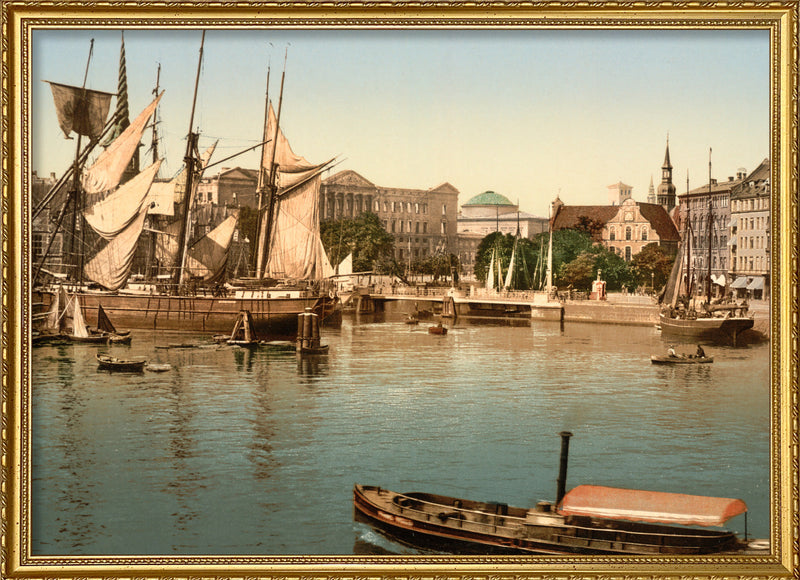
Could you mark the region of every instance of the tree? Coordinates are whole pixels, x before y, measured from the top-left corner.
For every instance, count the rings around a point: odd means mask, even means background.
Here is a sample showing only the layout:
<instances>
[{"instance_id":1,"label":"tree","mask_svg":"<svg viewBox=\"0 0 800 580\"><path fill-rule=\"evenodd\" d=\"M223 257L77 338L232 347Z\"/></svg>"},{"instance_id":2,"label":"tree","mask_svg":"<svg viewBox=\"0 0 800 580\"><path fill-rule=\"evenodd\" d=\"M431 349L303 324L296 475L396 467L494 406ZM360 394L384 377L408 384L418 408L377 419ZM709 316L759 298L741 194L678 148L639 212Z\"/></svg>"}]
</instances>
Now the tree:
<instances>
[{"instance_id":1,"label":"tree","mask_svg":"<svg viewBox=\"0 0 800 580\"><path fill-rule=\"evenodd\" d=\"M598 256L589 251L582 253L575 259L568 263L562 265L559 271L559 276L560 286L571 286L575 289L580 290L590 290L592 281L595 279L597 269L595 263Z\"/></svg>"},{"instance_id":2,"label":"tree","mask_svg":"<svg viewBox=\"0 0 800 580\"><path fill-rule=\"evenodd\" d=\"M376 268L382 271L393 268L394 242L393 236L385 231L377 215L366 211L354 219L345 219L321 222L321 235L324 246L332 265L339 264L349 253L353 253L353 271L371 271Z\"/></svg>"},{"instance_id":3,"label":"tree","mask_svg":"<svg viewBox=\"0 0 800 580\"><path fill-rule=\"evenodd\" d=\"M654 242L648 244L637 254L632 259L631 263L636 279L636 283L641 285L648 286L652 284L655 288L659 288L665 285L670 274L676 257L674 253L665 251L659 244Z\"/></svg>"},{"instance_id":4,"label":"tree","mask_svg":"<svg viewBox=\"0 0 800 580\"><path fill-rule=\"evenodd\" d=\"M476 277L485 283L494 250L495 258L499 263L505 277L514 250L515 238L517 244L514 271L510 288L520 290L526 290L532 288L533 280L533 273L539 260L540 248L539 243L523 238L516 239L515 235L495 232L486 236L478 246L474 270Z\"/></svg>"}]
</instances>

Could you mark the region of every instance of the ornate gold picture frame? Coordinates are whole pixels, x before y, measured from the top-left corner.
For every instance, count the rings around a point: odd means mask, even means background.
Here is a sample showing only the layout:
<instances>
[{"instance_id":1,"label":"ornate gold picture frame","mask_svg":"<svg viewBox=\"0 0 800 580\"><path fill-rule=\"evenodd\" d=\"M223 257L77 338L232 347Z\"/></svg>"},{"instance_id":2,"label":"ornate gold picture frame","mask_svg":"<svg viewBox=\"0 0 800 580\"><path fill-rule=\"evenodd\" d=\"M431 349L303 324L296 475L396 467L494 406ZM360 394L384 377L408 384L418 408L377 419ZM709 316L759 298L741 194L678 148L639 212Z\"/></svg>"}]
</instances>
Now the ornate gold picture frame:
<instances>
[{"instance_id":1,"label":"ornate gold picture frame","mask_svg":"<svg viewBox=\"0 0 800 580\"><path fill-rule=\"evenodd\" d=\"M800 142L798 136L798 85L800 2L796 0L769 2L607 2L288 2L60 2L11 0L2 3L2 183L3 187L2 422L2 575L7 578L182 577L379 578L553 578L714 577L791 578L800 574L800 515L798 421L798 196L800 192ZM576 29L756 29L768 31L770 39L770 156L772 160L772 204L771 393L770 554L762 556L654 557L378 556L156 556L34 556L30 548L30 481L31 425L28 403L34 395L29 378L29 348L30 275L28 225L31 168L25 155L30 145L30 52L32 30L39 28L243 28L252 26L281 28L388 29L401 28L498 30L538 28L567 32Z\"/></svg>"}]
</instances>

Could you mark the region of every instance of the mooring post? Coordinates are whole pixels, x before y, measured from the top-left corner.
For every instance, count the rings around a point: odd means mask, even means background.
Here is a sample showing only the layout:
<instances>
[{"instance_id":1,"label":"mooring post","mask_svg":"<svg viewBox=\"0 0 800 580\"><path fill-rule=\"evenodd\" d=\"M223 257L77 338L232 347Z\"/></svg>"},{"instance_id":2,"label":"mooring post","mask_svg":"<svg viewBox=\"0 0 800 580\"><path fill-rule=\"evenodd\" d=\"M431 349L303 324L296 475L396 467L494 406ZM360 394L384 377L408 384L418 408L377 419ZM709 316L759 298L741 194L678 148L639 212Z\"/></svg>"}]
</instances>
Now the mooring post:
<instances>
[{"instance_id":1,"label":"mooring post","mask_svg":"<svg viewBox=\"0 0 800 580\"><path fill-rule=\"evenodd\" d=\"M560 433L561 439L561 450L559 474L557 484L557 492L556 507L560 504L566 492L566 482L569 447L569 439L573 434L568 431L563 431Z\"/></svg>"}]
</instances>

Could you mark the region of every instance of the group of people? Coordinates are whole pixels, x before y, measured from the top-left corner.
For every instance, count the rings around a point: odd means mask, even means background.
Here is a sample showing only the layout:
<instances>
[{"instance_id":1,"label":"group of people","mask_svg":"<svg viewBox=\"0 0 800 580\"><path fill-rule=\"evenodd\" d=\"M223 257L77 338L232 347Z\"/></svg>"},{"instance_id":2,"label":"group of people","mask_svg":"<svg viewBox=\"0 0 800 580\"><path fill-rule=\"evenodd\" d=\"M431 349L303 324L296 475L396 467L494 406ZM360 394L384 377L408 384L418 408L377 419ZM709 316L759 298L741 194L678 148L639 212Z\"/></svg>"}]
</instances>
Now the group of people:
<instances>
[{"instance_id":1,"label":"group of people","mask_svg":"<svg viewBox=\"0 0 800 580\"><path fill-rule=\"evenodd\" d=\"M704 350L700 344L698 344L697 349L694 355L689 355L690 357L697 358L705 358L706 354ZM680 357L684 357L687 355L680 355L676 354L674 345L670 345L668 352L668 356L676 358Z\"/></svg>"}]
</instances>

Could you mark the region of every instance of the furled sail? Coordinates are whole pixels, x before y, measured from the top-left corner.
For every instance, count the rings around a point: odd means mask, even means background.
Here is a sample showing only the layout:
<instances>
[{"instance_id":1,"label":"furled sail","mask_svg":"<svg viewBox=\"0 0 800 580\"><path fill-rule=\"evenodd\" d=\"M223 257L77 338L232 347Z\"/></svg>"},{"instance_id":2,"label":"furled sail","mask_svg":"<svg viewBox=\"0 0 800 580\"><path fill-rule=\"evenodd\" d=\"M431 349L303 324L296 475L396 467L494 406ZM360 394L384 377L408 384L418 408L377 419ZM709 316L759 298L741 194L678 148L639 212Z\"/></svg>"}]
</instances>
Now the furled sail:
<instances>
[{"instance_id":1,"label":"furled sail","mask_svg":"<svg viewBox=\"0 0 800 580\"><path fill-rule=\"evenodd\" d=\"M163 231L157 232L156 239L155 256L160 266L166 269L171 269L175 267L178 250L178 238L182 224L179 220L165 227Z\"/></svg>"},{"instance_id":2,"label":"furled sail","mask_svg":"<svg viewBox=\"0 0 800 580\"><path fill-rule=\"evenodd\" d=\"M333 275L333 269L325 252L320 235L319 220L319 195L321 180L318 167L307 170L306 181L298 180L301 184L288 191L284 191L277 200L273 229L270 237L269 254L266 269L267 276L278 278L307 279L322 279Z\"/></svg>"},{"instance_id":3,"label":"furled sail","mask_svg":"<svg viewBox=\"0 0 800 580\"><path fill-rule=\"evenodd\" d=\"M315 165L293 152L289 143L282 131L277 126L277 120L270 102L268 109L267 136L274 138L266 144L262 157L262 171L274 186L276 191L272 217L273 223L267 239L266 235L269 215L266 211L262 217L257 258L257 271L274 278L319 279L332 276L334 272L324 249L320 235L319 218L319 196L321 181L320 173L327 164ZM269 240L269 253L265 255L265 239Z\"/></svg>"},{"instance_id":4,"label":"furled sail","mask_svg":"<svg viewBox=\"0 0 800 580\"><path fill-rule=\"evenodd\" d=\"M97 159L82 177L82 184L84 192L88 194L97 194L115 188L118 184L133 155L140 143L144 129L163 95L163 90L119 136Z\"/></svg>"},{"instance_id":5,"label":"furled sail","mask_svg":"<svg viewBox=\"0 0 800 580\"><path fill-rule=\"evenodd\" d=\"M97 139L102 135L109 110L112 93L103 92L46 81L50 84L55 104L59 125L67 138L73 130L77 134Z\"/></svg>"},{"instance_id":6,"label":"furled sail","mask_svg":"<svg viewBox=\"0 0 800 580\"><path fill-rule=\"evenodd\" d=\"M224 272L228 257L228 252L238 220L238 215L231 215L213 230L198 240L188 251L186 266L189 274L194 277L200 277L205 281L210 281L219 278Z\"/></svg>"},{"instance_id":7,"label":"furled sail","mask_svg":"<svg viewBox=\"0 0 800 580\"><path fill-rule=\"evenodd\" d=\"M143 229L147 211L147 207L141 207L135 219L128 226L93 257L84 267L84 273L91 280L110 290L116 290L122 287L126 282L131 270L136 245Z\"/></svg>"},{"instance_id":8,"label":"furled sail","mask_svg":"<svg viewBox=\"0 0 800 580\"><path fill-rule=\"evenodd\" d=\"M133 221L138 217L143 205L149 194L149 190L161 164L161 159L151 165L132 179L124 184L106 198L96 203L85 210L84 217L97 234L107 240L111 240L118 235Z\"/></svg>"}]
</instances>

